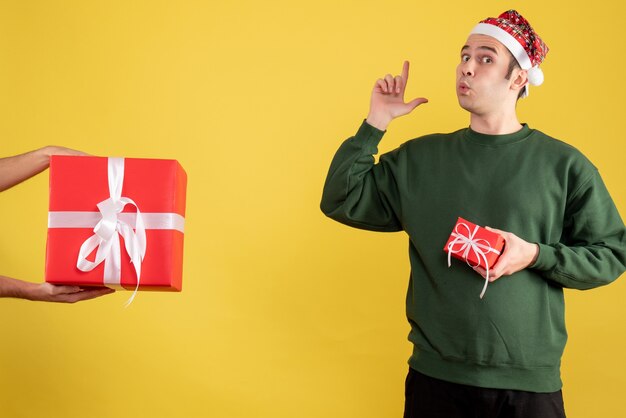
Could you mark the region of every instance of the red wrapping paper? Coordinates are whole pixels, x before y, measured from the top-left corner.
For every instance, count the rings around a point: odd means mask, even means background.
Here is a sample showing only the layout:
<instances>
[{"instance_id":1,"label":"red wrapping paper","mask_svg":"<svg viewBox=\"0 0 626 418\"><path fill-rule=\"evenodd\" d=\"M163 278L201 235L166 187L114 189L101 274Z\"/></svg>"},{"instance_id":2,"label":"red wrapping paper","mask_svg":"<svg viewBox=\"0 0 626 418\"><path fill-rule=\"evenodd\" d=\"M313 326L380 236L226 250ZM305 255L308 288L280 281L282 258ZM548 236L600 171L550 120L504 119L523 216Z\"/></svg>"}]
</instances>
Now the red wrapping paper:
<instances>
[{"instance_id":1,"label":"red wrapping paper","mask_svg":"<svg viewBox=\"0 0 626 418\"><path fill-rule=\"evenodd\" d=\"M122 196L134 200L142 214L157 213L185 215L187 174L176 160L139 159L126 158L124 162L124 173ZM52 156L50 163L50 212L98 212L97 204L111 197L108 181L107 157ZM77 269L78 252L83 242L94 234L93 228L62 227L58 228L48 228L45 279L48 283L87 286L102 286L104 282L104 262L88 273ZM180 291L182 287L183 245L184 233L174 229L152 229L146 227L146 255L141 264L140 290ZM124 246L123 238L119 238L121 249L121 272L120 285L125 289L134 290L137 283L137 275ZM137 212L129 204L123 212ZM88 258L93 262L93 254Z\"/></svg>"},{"instance_id":2,"label":"red wrapping paper","mask_svg":"<svg viewBox=\"0 0 626 418\"><path fill-rule=\"evenodd\" d=\"M471 222L459 217L445 246L444 251L449 253L453 257L465 261L473 267L479 266L486 269L485 258L490 269L493 267L504 247L505 242L501 235L490 231ZM471 249L466 252L466 240L457 238L459 234L478 245L478 249L484 254L484 258Z\"/></svg>"}]
</instances>

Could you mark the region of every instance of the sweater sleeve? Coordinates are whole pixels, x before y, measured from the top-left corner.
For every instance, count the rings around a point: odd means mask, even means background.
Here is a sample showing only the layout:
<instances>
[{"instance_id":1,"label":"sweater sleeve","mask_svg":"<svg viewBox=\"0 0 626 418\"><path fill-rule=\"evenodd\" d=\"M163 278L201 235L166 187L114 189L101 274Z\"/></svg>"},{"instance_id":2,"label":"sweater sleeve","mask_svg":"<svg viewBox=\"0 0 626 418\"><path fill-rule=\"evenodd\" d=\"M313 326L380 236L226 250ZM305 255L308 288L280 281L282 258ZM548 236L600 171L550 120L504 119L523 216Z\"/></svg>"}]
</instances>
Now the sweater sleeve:
<instances>
[{"instance_id":1,"label":"sweater sleeve","mask_svg":"<svg viewBox=\"0 0 626 418\"><path fill-rule=\"evenodd\" d=\"M340 146L333 159L325 183L320 207L323 213L337 221L353 227L370 230L391 232L403 230L401 224L398 213L398 192L395 175L394 153L381 156L379 161L376 165L373 157L378 151L377 147L384 133L368 124L364 121L356 135L348 139Z\"/></svg>"},{"instance_id":2,"label":"sweater sleeve","mask_svg":"<svg viewBox=\"0 0 626 418\"><path fill-rule=\"evenodd\" d=\"M539 255L532 268L540 271L543 276L558 283L564 287L584 290L606 285L617 279L626 269L626 231L622 220L598 172L596 171L574 192L568 202L564 218L564 226L561 239L557 243L547 244L539 244Z\"/></svg>"}]
</instances>

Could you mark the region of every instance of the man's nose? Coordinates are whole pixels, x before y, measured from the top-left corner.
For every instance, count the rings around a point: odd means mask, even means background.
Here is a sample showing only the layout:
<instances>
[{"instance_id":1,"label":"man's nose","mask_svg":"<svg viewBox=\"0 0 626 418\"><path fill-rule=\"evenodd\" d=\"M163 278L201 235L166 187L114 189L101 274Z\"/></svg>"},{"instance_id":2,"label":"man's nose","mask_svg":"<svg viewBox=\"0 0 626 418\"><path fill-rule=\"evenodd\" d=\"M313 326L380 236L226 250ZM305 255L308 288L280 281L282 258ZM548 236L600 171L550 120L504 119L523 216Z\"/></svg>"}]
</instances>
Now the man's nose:
<instances>
[{"instance_id":1,"label":"man's nose","mask_svg":"<svg viewBox=\"0 0 626 418\"><path fill-rule=\"evenodd\" d=\"M470 61L468 61L463 63L461 68L463 76L473 76L474 72L473 70L473 66Z\"/></svg>"}]
</instances>

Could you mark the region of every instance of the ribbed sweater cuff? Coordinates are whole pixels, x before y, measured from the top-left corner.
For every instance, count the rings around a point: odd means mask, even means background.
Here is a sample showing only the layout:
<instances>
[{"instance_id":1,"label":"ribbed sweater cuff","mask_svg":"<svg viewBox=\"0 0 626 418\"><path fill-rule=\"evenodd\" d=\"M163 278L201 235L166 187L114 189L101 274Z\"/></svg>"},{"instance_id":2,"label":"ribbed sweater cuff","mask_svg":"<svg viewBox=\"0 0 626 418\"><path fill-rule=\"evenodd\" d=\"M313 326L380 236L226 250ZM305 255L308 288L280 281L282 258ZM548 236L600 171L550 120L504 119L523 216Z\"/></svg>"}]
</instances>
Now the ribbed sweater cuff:
<instances>
[{"instance_id":1,"label":"ribbed sweater cuff","mask_svg":"<svg viewBox=\"0 0 626 418\"><path fill-rule=\"evenodd\" d=\"M557 262L556 249L550 245L542 244L538 243L539 249L539 253L535 262L535 263L529 267L541 271L547 271L551 270L556 266Z\"/></svg>"},{"instance_id":2,"label":"ribbed sweater cuff","mask_svg":"<svg viewBox=\"0 0 626 418\"><path fill-rule=\"evenodd\" d=\"M365 140L375 145L377 145L381 140L386 131L382 131L370 125L364 119L361 125L355 136L355 139L360 140Z\"/></svg>"}]
</instances>

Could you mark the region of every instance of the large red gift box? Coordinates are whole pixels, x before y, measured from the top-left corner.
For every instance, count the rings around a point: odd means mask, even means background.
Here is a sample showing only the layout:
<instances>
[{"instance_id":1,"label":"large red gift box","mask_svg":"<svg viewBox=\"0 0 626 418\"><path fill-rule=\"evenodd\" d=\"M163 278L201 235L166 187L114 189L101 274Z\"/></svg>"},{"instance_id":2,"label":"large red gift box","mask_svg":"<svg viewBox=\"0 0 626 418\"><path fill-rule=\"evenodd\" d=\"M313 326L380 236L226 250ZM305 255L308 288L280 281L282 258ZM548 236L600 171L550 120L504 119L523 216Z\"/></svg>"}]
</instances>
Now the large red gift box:
<instances>
[{"instance_id":1,"label":"large red gift box","mask_svg":"<svg viewBox=\"0 0 626 418\"><path fill-rule=\"evenodd\" d=\"M137 275L140 274L139 290L181 291L182 285L183 250L186 185L186 173L176 160L89 157L85 156L52 156L50 160L50 196L45 279L48 283L87 286L118 286L133 291L137 285Z\"/></svg>"},{"instance_id":2,"label":"large red gift box","mask_svg":"<svg viewBox=\"0 0 626 418\"><path fill-rule=\"evenodd\" d=\"M480 295L481 299L486 291L489 277L489 271L496 262L504 247L505 243L504 238L500 235L459 217L443 250L448 253L448 266L450 266L450 256L464 261L472 267L481 267L487 270L484 288Z\"/></svg>"}]
</instances>

